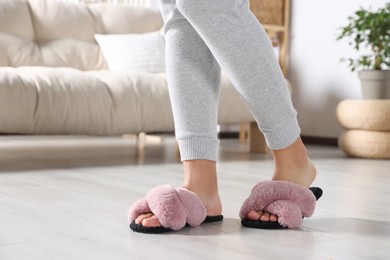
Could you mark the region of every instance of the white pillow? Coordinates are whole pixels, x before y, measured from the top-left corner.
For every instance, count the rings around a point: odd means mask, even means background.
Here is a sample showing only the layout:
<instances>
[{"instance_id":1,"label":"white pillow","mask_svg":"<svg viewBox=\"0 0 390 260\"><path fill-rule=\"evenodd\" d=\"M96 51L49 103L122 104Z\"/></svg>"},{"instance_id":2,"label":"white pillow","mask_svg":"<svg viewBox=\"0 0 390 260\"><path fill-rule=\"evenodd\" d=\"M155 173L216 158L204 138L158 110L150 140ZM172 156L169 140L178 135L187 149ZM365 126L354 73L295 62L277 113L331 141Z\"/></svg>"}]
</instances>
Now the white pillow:
<instances>
[{"instance_id":1,"label":"white pillow","mask_svg":"<svg viewBox=\"0 0 390 260\"><path fill-rule=\"evenodd\" d=\"M160 30L155 32L139 34L95 34L94 36L99 45L103 55L106 60L110 70L133 70L150 72L152 73L165 72L165 42Z\"/></svg>"}]
</instances>

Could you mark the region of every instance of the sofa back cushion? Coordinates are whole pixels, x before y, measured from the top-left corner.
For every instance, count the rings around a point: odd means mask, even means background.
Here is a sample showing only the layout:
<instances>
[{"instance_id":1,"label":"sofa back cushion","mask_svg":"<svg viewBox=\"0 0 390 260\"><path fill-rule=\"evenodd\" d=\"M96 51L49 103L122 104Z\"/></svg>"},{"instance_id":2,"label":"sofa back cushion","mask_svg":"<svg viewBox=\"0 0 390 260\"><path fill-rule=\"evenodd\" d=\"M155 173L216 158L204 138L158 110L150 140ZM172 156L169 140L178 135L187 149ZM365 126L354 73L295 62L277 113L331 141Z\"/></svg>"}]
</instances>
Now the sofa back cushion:
<instances>
[{"instance_id":1,"label":"sofa back cushion","mask_svg":"<svg viewBox=\"0 0 390 260\"><path fill-rule=\"evenodd\" d=\"M160 29L163 24L159 10L122 5L106 4L91 4L62 2L54 0L1 0L0 5L0 49L1 55L0 66L10 66L15 67L28 66L70 67L82 70L96 70L107 69L107 65L94 38L94 34L122 34L151 32Z\"/></svg>"},{"instance_id":2,"label":"sofa back cushion","mask_svg":"<svg viewBox=\"0 0 390 260\"><path fill-rule=\"evenodd\" d=\"M6 33L13 34L26 39L30 40L34 40L34 31L28 3L24 1L10 0L2 0L0 3L0 32Z\"/></svg>"}]
</instances>

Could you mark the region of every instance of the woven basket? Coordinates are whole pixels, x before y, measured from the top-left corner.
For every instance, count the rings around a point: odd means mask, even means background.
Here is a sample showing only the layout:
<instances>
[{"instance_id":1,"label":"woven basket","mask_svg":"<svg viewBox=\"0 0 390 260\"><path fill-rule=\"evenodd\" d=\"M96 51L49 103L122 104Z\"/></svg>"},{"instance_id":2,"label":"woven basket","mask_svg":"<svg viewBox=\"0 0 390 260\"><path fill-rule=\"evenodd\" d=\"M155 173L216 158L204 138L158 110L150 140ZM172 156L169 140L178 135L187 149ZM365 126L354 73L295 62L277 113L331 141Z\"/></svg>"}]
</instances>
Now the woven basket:
<instances>
[{"instance_id":1,"label":"woven basket","mask_svg":"<svg viewBox=\"0 0 390 260\"><path fill-rule=\"evenodd\" d=\"M390 159L390 132L371 131L359 130L348 130L342 134L339 138L339 145L342 150L348 155L354 157L368 158L383 159Z\"/></svg>"},{"instance_id":2,"label":"woven basket","mask_svg":"<svg viewBox=\"0 0 390 260\"><path fill-rule=\"evenodd\" d=\"M378 131L390 131L390 100L383 99L385 100L345 100L340 103L337 108L337 120L344 128L349 129L365 130Z\"/></svg>"},{"instance_id":3,"label":"woven basket","mask_svg":"<svg viewBox=\"0 0 390 260\"><path fill-rule=\"evenodd\" d=\"M251 9L252 11L260 21L262 24L275 25L284 25L285 0L249 0Z\"/></svg>"}]
</instances>

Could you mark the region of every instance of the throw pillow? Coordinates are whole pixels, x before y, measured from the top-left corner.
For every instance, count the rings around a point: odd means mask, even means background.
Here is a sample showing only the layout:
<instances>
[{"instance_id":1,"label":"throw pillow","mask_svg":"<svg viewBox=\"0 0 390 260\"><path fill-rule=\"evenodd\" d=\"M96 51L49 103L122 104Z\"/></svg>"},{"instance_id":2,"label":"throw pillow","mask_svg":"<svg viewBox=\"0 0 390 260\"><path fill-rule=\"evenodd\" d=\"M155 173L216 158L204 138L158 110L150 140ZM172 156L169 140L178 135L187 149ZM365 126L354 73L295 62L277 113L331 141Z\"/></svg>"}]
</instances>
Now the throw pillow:
<instances>
[{"instance_id":1,"label":"throw pillow","mask_svg":"<svg viewBox=\"0 0 390 260\"><path fill-rule=\"evenodd\" d=\"M110 70L133 70L150 72L152 73L165 72L165 40L160 30L155 32L139 34L95 34L95 38L99 45L103 55L106 60Z\"/></svg>"}]
</instances>

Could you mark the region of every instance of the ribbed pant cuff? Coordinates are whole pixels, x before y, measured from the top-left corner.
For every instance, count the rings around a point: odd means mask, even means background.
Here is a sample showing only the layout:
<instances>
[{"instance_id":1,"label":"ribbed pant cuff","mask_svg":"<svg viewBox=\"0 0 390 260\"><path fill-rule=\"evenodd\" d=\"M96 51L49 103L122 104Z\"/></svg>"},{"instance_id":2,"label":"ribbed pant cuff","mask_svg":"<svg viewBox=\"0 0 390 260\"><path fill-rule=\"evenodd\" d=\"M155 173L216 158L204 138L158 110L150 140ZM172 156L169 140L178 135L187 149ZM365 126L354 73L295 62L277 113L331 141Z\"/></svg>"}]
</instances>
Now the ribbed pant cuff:
<instances>
[{"instance_id":1,"label":"ribbed pant cuff","mask_svg":"<svg viewBox=\"0 0 390 260\"><path fill-rule=\"evenodd\" d=\"M286 148L292 144L299 138L301 131L301 130L297 122L294 122L287 126L285 125L280 131L276 131L269 133L264 133L265 138L268 146L271 150L278 150Z\"/></svg>"},{"instance_id":2,"label":"ribbed pant cuff","mask_svg":"<svg viewBox=\"0 0 390 260\"><path fill-rule=\"evenodd\" d=\"M204 160L217 161L217 151L219 140L217 139L201 137L196 137L194 138L178 139L179 150L180 150L181 161L190 160Z\"/></svg>"}]
</instances>

